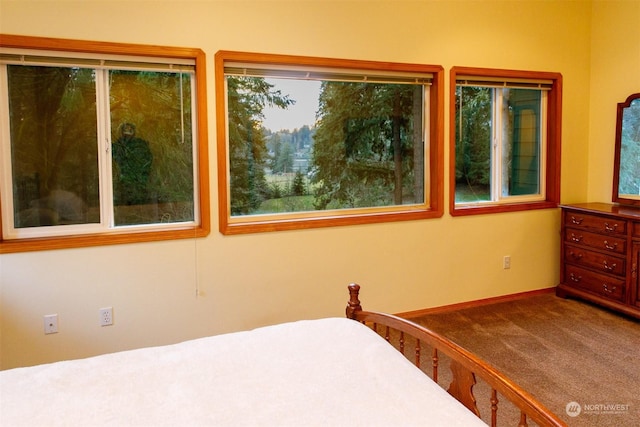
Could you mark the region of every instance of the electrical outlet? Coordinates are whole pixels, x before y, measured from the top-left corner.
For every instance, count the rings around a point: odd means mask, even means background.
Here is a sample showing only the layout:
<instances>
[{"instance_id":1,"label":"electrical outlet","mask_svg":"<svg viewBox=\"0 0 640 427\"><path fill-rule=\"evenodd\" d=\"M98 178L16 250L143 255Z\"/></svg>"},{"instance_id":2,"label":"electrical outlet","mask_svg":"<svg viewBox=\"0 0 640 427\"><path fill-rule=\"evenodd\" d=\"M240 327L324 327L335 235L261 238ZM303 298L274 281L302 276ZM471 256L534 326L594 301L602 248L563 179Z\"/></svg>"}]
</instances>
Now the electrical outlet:
<instances>
[{"instance_id":1,"label":"electrical outlet","mask_svg":"<svg viewBox=\"0 0 640 427\"><path fill-rule=\"evenodd\" d=\"M113 311L112 307L107 307L105 308L101 308L100 311L100 325L103 326L109 326L113 324Z\"/></svg>"},{"instance_id":2,"label":"electrical outlet","mask_svg":"<svg viewBox=\"0 0 640 427\"><path fill-rule=\"evenodd\" d=\"M51 334L58 333L58 315L56 314L52 314L50 315L45 315L44 318L44 333L47 334Z\"/></svg>"},{"instance_id":3,"label":"electrical outlet","mask_svg":"<svg viewBox=\"0 0 640 427\"><path fill-rule=\"evenodd\" d=\"M510 269L511 265L511 257L508 255L503 257L503 269Z\"/></svg>"}]
</instances>

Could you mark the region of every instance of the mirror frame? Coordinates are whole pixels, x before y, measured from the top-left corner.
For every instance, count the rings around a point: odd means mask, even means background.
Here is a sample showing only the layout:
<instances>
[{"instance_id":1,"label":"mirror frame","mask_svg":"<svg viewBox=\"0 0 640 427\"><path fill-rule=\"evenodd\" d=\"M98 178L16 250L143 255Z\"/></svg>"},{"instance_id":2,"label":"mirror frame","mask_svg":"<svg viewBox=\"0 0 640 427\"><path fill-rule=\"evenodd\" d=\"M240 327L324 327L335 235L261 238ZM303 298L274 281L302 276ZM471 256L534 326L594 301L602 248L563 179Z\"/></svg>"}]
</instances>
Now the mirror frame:
<instances>
[{"instance_id":1,"label":"mirror frame","mask_svg":"<svg viewBox=\"0 0 640 427\"><path fill-rule=\"evenodd\" d=\"M618 203L622 205L629 205L640 206L640 196L636 198L621 197L619 193L619 182L621 149L622 141L621 142L623 117L625 109L630 107L632 102L640 98L640 93L634 93L627 97L625 101L617 104L616 132L615 143L614 173L613 178L613 193L612 200L614 203Z\"/></svg>"}]
</instances>

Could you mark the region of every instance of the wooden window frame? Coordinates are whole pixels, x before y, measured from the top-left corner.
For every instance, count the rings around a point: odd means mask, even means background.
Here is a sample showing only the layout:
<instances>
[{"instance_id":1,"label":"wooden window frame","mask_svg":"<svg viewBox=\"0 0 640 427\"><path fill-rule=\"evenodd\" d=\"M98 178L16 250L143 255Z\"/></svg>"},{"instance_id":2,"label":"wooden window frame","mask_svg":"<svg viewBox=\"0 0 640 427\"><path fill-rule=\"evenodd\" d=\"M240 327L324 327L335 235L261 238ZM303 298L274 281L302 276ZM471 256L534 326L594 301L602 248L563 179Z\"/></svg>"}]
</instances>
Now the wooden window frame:
<instances>
[{"instance_id":1,"label":"wooden window frame","mask_svg":"<svg viewBox=\"0 0 640 427\"><path fill-rule=\"evenodd\" d=\"M560 200L561 158L562 93L562 77L560 73L465 67L454 67L450 70L449 127L449 206L451 216L459 216L554 208L558 207ZM456 185L456 107L456 84L459 76L469 76L489 78L524 80L551 80L551 86L547 95L547 109L545 173L544 185L545 193L545 200L535 201L491 203L456 205L455 199Z\"/></svg>"},{"instance_id":2,"label":"wooden window frame","mask_svg":"<svg viewBox=\"0 0 640 427\"><path fill-rule=\"evenodd\" d=\"M70 53L127 55L142 57L158 57L195 60L196 90L196 127L194 131L198 141L196 161L198 188L196 195L199 199L199 223L179 228L149 231L129 229L103 233L49 237L26 238L6 240L0 235L0 254L7 253L47 250L169 240L205 237L210 233L210 215L208 137L206 87L206 58L203 50L196 48L171 47L148 45L36 37L1 34L0 39L0 47L54 51ZM0 216L0 233L2 229L2 220ZM3 197L0 193L0 204Z\"/></svg>"},{"instance_id":3,"label":"wooden window frame","mask_svg":"<svg viewBox=\"0 0 640 427\"><path fill-rule=\"evenodd\" d=\"M444 70L442 66L324 58L316 57L270 54L229 51L220 51L215 54L217 145L218 188L219 216L219 230L222 234L227 235L340 226L438 218L443 216L444 194ZM429 176L424 190L430 193L426 198L429 202L429 207L395 206L380 210L367 209L351 210L314 211L300 215L280 215L279 219L272 216L244 220L231 217L230 206L225 78L224 65L228 62L237 62L273 66L317 67L356 70L395 72L428 73L432 74L429 104L429 139L428 150Z\"/></svg>"}]
</instances>

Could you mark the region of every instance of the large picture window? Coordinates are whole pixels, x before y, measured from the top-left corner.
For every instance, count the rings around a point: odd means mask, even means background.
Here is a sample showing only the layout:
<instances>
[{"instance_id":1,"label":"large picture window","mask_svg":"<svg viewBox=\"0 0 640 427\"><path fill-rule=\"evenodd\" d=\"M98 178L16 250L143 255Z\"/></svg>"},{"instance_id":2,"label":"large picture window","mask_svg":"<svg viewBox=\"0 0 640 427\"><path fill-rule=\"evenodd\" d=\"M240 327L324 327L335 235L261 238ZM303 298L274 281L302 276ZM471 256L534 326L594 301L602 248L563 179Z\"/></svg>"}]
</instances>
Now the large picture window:
<instances>
[{"instance_id":1,"label":"large picture window","mask_svg":"<svg viewBox=\"0 0 640 427\"><path fill-rule=\"evenodd\" d=\"M73 236L83 236L82 241L91 244L201 236L209 226L203 223L200 175L207 166L201 162L200 150L206 147L206 137L199 127L202 85L197 84L204 74L196 72L204 55L199 51L162 49L163 56L154 56L152 50L138 46L92 43L85 52L83 42L64 43L78 49L63 51L48 49L49 40L2 36L0 64L0 101L2 105L2 248L49 247L61 236L73 247Z\"/></svg>"},{"instance_id":2,"label":"large picture window","mask_svg":"<svg viewBox=\"0 0 640 427\"><path fill-rule=\"evenodd\" d=\"M227 234L426 218L442 215L442 190L438 178L442 172L442 136L438 113L441 109L441 67L382 63L232 52L220 52L216 54L220 213L220 232Z\"/></svg>"},{"instance_id":3,"label":"large picture window","mask_svg":"<svg viewBox=\"0 0 640 427\"><path fill-rule=\"evenodd\" d=\"M561 82L558 74L479 69L468 69L454 68L452 72L452 85L451 150L451 196L452 214L457 215L553 207L559 201L560 93Z\"/></svg>"}]
</instances>

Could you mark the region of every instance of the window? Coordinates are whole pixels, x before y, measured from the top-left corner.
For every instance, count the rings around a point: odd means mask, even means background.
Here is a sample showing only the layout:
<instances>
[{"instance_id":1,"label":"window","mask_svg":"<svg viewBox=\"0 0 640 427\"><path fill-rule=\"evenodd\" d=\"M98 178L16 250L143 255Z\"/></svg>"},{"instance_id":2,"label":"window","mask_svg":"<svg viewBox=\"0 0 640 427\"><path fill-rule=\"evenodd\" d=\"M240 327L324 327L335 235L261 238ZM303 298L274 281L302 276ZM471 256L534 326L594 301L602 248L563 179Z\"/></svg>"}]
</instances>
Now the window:
<instances>
[{"instance_id":1,"label":"window","mask_svg":"<svg viewBox=\"0 0 640 427\"><path fill-rule=\"evenodd\" d=\"M2 36L0 63L1 140L2 252L205 236L208 229L206 142L204 87L204 53L195 49L182 49L11 36Z\"/></svg>"},{"instance_id":2,"label":"window","mask_svg":"<svg viewBox=\"0 0 640 427\"><path fill-rule=\"evenodd\" d=\"M461 215L556 207L559 200L559 188L560 174L561 75L552 73L481 69L454 67L451 72L451 153L450 157L451 185L450 203L452 215Z\"/></svg>"},{"instance_id":3,"label":"window","mask_svg":"<svg viewBox=\"0 0 640 427\"><path fill-rule=\"evenodd\" d=\"M437 66L385 63L220 51L216 55L216 81L218 137L220 232L231 234L429 218L442 216L442 68Z\"/></svg>"}]
</instances>

